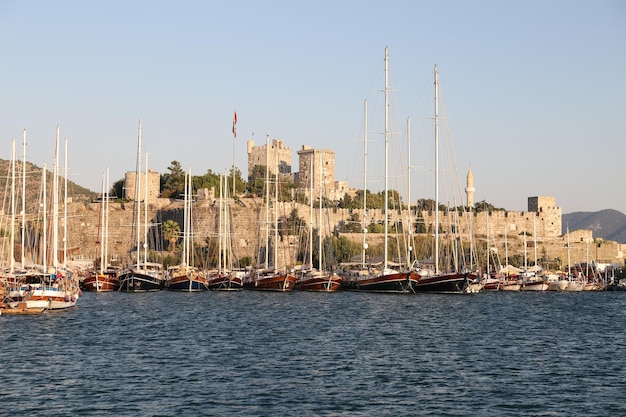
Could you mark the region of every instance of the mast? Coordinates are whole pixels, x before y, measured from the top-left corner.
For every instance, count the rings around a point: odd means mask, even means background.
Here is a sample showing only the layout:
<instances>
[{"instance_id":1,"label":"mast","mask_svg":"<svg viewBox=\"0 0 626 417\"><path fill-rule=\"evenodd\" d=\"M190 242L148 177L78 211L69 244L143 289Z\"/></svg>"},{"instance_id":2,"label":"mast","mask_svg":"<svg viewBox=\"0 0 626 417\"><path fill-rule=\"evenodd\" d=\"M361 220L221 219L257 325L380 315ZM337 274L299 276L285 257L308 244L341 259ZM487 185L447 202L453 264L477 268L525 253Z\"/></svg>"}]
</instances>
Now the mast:
<instances>
[{"instance_id":1,"label":"mast","mask_svg":"<svg viewBox=\"0 0 626 417\"><path fill-rule=\"evenodd\" d=\"M265 221L266 226L265 229L265 269L269 269L269 183L270 185L269 176L269 133L266 136L266 191L266 208L265 212L266 216Z\"/></svg>"},{"instance_id":2,"label":"mast","mask_svg":"<svg viewBox=\"0 0 626 417\"><path fill-rule=\"evenodd\" d=\"M105 187L106 175L103 171L102 178L102 183L101 187L102 191L101 210L101 216L100 247L100 275L104 274L104 259L105 253L104 255L105 248L104 250L105 228L105 222L104 218L105 214L105 202L104 198L105 192Z\"/></svg>"},{"instance_id":3,"label":"mast","mask_svg":"<svg viewBox=\"0 0 626 417\"><path fill-rule=\"evenodd\" d=\"M435 231L434 254L434 260L435 274L439 273L439 148L439 127L438 125L439 109L438 97L439 93L439 81L437 64L434 68L434 76L435 92L434 96L435 106L435 115L434 119L435 139L435 205L434 209L435 213L435 218L434 225Z\"/></svg>"},{"instance_id":4,"label":"mast","mask_svg":"<svg viewBox=\"0 0 626 417\"><path fill-rule=\"evenodd\" d=\"M53 250L52 254L53 264L52 266L57 269L59 261L58 260L58 221L59 203L58 180L58 154L59 142L60 126L57 124L56 136L53 175L53 188L52 192L53 204L52 219L53 223L52 230L52 236Z\"/></svg>"},{"instance_id":5,"label":"mast","mask_svg":"<svg viewBox=\"0 0 626 417\"><path fill-rule=\"evenodd\" d=\"M312 271L313 267L313 209L313 205L314 179L313 181L314 173L314 152L312 152L310 160L310 208L309 231L308 237L309 245L309 267ZM321 202L320 207L321 209Z\"/></svg>"},{"instance_id":6,"label":"mast","mask_svg":"<svg viewBox=\"0 0 626 417\"><path fill-rule=\"evenodd\" d=\"M108 239L109 217L109 168L107 165L106 172L106 184L105 191L106 189L105 212L105 227L104 248L104 262L105 268L108 267ZM102 264L102 259L101 262Z\"/></svg>"},{"instance_id":7,"label":"mast","mask_svg":"<svg viewBox=\"0 0 626 417\"><path fill-rule=\"evenodd\" d=\"M136 226L135 224L136 232L136 264L139 265L140 263L140 248L141 244L140 237L141 209L140 192L140 188L141 180L140 182L141 162L141 150L142 132L142 128L141 119L139 119L138 134L138 146L137 150L136 173L135 195L136 207Z\"/></svg>"},{"instance_id":8,"label":"mast","mask_svg":"<svg viewBox=\"0 0 626 417\"><path fill-rule=\"evenodd\" d=\"M22 205L21 216L22 220L21 229L21 267L24 268L25 264L25 244L26 222L26 203L25 199L26 191L26 128L23 131L23 157L22 164Z\"/></svg>"},{"instance_id":9,"label":"mast","mask_svg":"<svg viewBox=\"0 0 626 417\"><path fill-rule=\"evenodd\" d=\"M143 245L144 253L144 262L147 263L148 259L147 253L148 247L148 187L149 183L148 178L149 171L148 166L148 154L146 151L145 160L146 158L145 177L145 184L144 207L144 241Z\"/></svg>"},{"instance_id":10,"label":"mast","mask_svg":"<svg viewBox=\"0 0 626 417\"><path fill-rule=\"evenodd\" d=\"M15 189L16 149L16 143L14 138L12 142L11 167L12 174L11 191L11 220L10 243L10 273L14 274L15 262L14 250L15 242Z\"/></svg>"},{"instance_id":11,"label":"mast","mask_svg":"<svg viewBox=\"0 0 626 417\"><path fill-rule=\"evenodd\" d=\"M320 182L319 197L318 220L318 270L322 272L322 199L323 175L323 156L321 151L319 156L320 168Z\"/></svg>"},{"instance_id":12,"label":"mast","mask_svg":"<svg viewBox=\"0 0 626 417\"><path fill-rule=\"evenodd\" d=\"M389 102L388 67L389 66L388 47L385 47L385 90L384 88L385 102L384 141L385 143L385 181L384 198L385 202L384 211L385 215L384 224L384 262L383 271L387 270L388 266L388 191L388 167L389 145L389 140L388 138L389 134L388 130L389 120Z\"/></svg>"},{"instance_id":13,"label":"mast","mask_svg":"<svg viewBox=\"0 0 626 417\"><path fill-rule=\"evenodd\" d=\"M363 185L363 216L362 239L362 268L365 269L366 257L366 252L368 245L366 241L367 227L367 199L366 195L367 191L367 158L368 154L367 149L368 133L368 125L367 114L368 116L367 105L368 103L366 99L364 102L364 142Z\"/></svg>"},{"instance_id":14,"label":"mast","mask_svg":"<svg viewBox=\"0 0 626 417\"><path fill-rule=\"evenodd\" d=\"M224 238L224 225L222 216L223 214L223 208L224 190L225 188L224 183L226 179L224 175L220 175L220 185L219 191L220 195L219 202L219 210L218 219L219 225L218 230L218 273L221 273L224 269L222 268L223 264L222 262L223 256L223 249L222 245ZM225 261L224 264L225 267Z\"/></svg>"},{"instance_id":15,"label":"mast","mask_svg":"<svg viewBox=\"0 0 626 417\"><path fill-rule=\"evenodd\" d=\"M274 150L275 166L276 170L275 179L275 190L274 213L274 240L273 244L274 248L273 259L274 270L276 270L278 266L278 199L279 171L278 162L277 147L275 147Z\"/></svg>"},{"instance_id":16,"label":"mast","mask_svg":"<svg viewBox=\"0 0 626 417\"><path fill-rule=\"evenodd\" d=\"M67 267L67 211L67 198L68 192L67 188L68 182L68 155L67 138L65 138L64 145L64 197L63 202L64 216L63 249L63 260L62 264L63 268Z\"/></svg>"},{"instance_id":17,"label":"mast","mask_svg":"<svg viewBox=\"0 0 626 417\"><path fill-rule=\"evenodd\" d=\"M47 195L46 184L47 180L46 175L46 164L44 163L42 167L42 186L43 222L42 247L42 271L45 275L47 272Z\"/></svg>"},{"instance_id":18,"label":"mast","mask_svg":"<svg viewBox=\"0 0 626 417\"><path fill-rule=\"evenodd\" d=\"M411 209L411 166L410 162L411 152L411 121L409 116L407 119L407 176L408 188L407 193L408 215L407 224L408 233L407 256L407 267L411 268L412 262L412 257L411 253L413 249L412 244L412 232Z\"/></svg>"},{"instance_id":19,"label":"mast","mask_svg":"<svg viewBox=\"0 0 626 417\"><path fill-rule=\"evenodd\" d=\"M184 186L184 197L183 220L183 251L182 262L181 262L184 266L188 265L188 208L188 173L185 173Z\"/></svg>"},{"instance_id":20,"label":"mast","mask_svg":"<svg viewBox=\"0 0 626 417\"><path fill-rule=\"evenodd\" d=\"M505 249L505 261L507 270L506 274L507 276L509 275L508 256L508 249L507 230L508 227L506 223L504 229Z\"/></svg>"}]
</instances>

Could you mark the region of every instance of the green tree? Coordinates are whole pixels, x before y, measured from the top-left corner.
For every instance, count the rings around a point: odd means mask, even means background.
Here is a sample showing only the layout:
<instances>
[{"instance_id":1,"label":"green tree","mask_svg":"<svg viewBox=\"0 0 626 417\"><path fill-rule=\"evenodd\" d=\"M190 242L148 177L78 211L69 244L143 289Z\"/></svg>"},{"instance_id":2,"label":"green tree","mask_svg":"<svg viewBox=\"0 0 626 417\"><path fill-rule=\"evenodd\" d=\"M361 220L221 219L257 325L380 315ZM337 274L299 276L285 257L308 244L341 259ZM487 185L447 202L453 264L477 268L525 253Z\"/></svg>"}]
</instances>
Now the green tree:
<instances>
[{"instance_id":1,"label":"green tree","mask_svg":"<svg viewBox=\"0 0 626 417\"><path fill-rule=\"evenodd\" d=\"M118 199L124 198L125 197L124 192L124 187L125 179L123 178L113 183L113 184L109 192L112 198L114 196Z\"/></svg>"},{"instance_id":2,"label":"green tree","mask_svg":"<svg viewBox=\"0 0 626 417\"><path fill-rule=\"evenodd\" d=\"M176 221L170 219L166 221L163 225L163 235L164 239L168 241L168 251L175 251L176 244L180 235L181 229L179 225Z\"/></svg>"},{"instance_id":3,"label":"green tree","mask_svg":"<svg viewBox=\"0 0 626 417\"><path fill-rule=\"evenodd\" d=\"M161 176L161 196L164 198L180 198L184 191L185 177L185 173L182 168L180 163L174 159L168 168L170 172Z\"/></svg>"}]
</instances>

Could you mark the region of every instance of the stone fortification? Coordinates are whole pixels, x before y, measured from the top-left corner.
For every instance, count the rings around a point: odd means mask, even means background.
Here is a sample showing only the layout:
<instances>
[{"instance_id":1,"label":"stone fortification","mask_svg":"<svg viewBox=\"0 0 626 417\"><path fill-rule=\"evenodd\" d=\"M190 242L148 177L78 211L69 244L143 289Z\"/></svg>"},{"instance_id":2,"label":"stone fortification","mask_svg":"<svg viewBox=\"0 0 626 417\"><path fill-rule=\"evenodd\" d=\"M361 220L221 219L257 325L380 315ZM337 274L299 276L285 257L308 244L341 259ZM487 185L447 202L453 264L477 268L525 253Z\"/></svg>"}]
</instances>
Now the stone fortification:
<instances>
[{"instance_id":1,"label":"stone fortification","mask_svg":"<svg viewBox=\"0 0 626 417\"><path fill-rule=\"evenodd\" d=\"M456 221L454 213L439 213L443 230L450 230L446 227L457 222L462 237L469 239L469 231L474 230L475 245L486 245L486 239L489 234L490 246L499 248L500 257L504 258L505 229L509 254L520 253L524 249L523 244L525 231L529 259L533 260L535 240L540 254L545 251L551 258L559 257L566 263L568 238L570 245L570 256L573 262L584 262L587 258L609 263L623 262L625 245L594 240L590 231L573 231L567 236L556 232L561 229L560 209L552 205L539 205L537 211L520 212L464 213ZM294 210L309 224L310 206L293 203L281 203L277 206L271 205L267 214L264 202L256 197L229 201L232 214L230 228L235 255L239 258L246 257L256 259L258 253L264 253L264 232L270 227L270 238L275 212L280 216L287 216ZM71 259L93 260L99 256L101 203L73 203L68 205L68 253ZM136 246L132 227L135 214L134 203L110 203L109 218L109 255L123 265L133 260L130 250ZM194 204L193 234L196 245L205 246L210 239L216 239L218 235L219 213L219 201L211 198L210 192L207 200L200 200ZM182 202L165 199L154 199L147 208L152 224L162 223L171 218L183 225ZM322 218L325 225L321 228L324 235L331 233L337 226L348 224L354 213L361 222L363 210L336 209L323 209ZM278 264L293 264L299 248L298 237L279 237ZM433 229L434 212L410 212L411 223L421 222L427 234L431 234ZM392 226L398 223L409 224L409 211L390 211L390 222ZM381 210L368 210L368 222L384 223L384 216ZM165 243L160 236L151 236L151 248L157 239L162 250L166 248ZM361 241L361 234L342 234L357 242ZM316 229L320 211L314 209L313 224ZM372 234L367 238L373 245L376 241L376 234Z\"/></svg>"},{"instance_id":2,"label":"stone fortification","mask_svg":"<svg viewBox=\"0 0 626 417\"><path fill-rule=\"evenodd\" d=\"M292 148L286 147L283 140L273 139L270 144L266 144L258 146L254 146L254 141L250 140L247 142L248 164L248 177L250 177L254 167L258 165L263 166L267 166L271 176L275 175L277 167L280 174L291 174L292 166Z\"/></svg>"}]
</instances>

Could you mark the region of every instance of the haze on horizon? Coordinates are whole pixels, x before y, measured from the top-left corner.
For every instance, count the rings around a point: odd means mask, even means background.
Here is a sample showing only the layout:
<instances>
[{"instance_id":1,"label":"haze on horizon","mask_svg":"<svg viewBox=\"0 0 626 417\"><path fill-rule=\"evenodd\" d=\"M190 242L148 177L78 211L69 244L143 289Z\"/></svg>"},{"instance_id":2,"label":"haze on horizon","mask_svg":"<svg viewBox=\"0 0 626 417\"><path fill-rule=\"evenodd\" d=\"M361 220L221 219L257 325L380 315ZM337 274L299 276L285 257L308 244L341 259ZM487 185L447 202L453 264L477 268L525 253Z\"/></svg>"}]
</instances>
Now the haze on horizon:
<instances>
[{"instance_id":1,"label":"haze on horizon","mask_svg":"<svg viewBox=\"0 0 626 417\"><path fill-rule=\"evenodd\" d=\"M411 165L415 167L411 190L412 200L432 197L432 183L426 174L432 171L432 74L435 63L439 68L446 118L463 187L469 165L474 173L475 198L511 210L525 210L528 196L553 195L564 213L613 209L626 213L622 164L626 154L626 3L618 0L500 2L496 1L388 2L363 1L267 2L134 2L29 1L0 1L0 11L2 112L0 158L10 159L11 139L17 140L20 155L23 128L28 132L27 160L39 166L52 163L56 125L60 123L62 139L67 138L71 181L99 192L102 172L110 166L112 183L135 168L138 118L142 119L144 145L152 169L164 174L173 159L198 175L229 170L233 162L232 112L238 115L235 164L247 177L246 140L263 145L267 133L293 149L293 171L297 171L297 152L302 145L335 150L335 178L358 188L362 186L363 134L363 103L367 98L370 148L368 189L381 190L382 101L384 46L389 46L394 108L392 116L395 130L404 142L407 118L411 118Z\"/></svg>"}]
</instances>

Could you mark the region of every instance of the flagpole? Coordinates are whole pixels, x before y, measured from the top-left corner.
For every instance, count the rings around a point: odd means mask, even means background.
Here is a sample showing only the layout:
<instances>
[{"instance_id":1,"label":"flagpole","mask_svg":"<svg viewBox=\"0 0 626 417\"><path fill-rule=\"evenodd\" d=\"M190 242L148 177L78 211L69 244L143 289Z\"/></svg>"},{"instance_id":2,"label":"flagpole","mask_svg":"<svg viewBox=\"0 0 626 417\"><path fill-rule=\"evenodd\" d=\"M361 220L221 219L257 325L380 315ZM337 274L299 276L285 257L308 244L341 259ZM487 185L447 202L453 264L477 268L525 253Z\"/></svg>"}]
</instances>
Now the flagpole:
<instances>
[{"instance_id":1,"label":"flagpole","mask_svg":"<svg viewBox=\"0 0 626 417\"><path fill-rule=\"evenodd\" d=\"M235 148L236 136L236 128L237 118L236 111L234 112L233 123L233 156L232 177L232 198L235 198L235 194L236 190L235 185L235 152L236 146Z\"/></svg>"}]
</instances>

